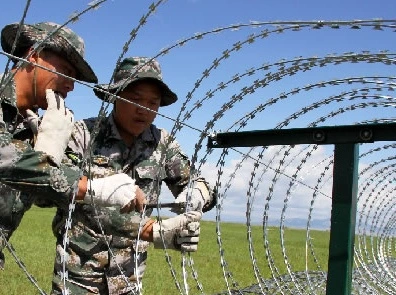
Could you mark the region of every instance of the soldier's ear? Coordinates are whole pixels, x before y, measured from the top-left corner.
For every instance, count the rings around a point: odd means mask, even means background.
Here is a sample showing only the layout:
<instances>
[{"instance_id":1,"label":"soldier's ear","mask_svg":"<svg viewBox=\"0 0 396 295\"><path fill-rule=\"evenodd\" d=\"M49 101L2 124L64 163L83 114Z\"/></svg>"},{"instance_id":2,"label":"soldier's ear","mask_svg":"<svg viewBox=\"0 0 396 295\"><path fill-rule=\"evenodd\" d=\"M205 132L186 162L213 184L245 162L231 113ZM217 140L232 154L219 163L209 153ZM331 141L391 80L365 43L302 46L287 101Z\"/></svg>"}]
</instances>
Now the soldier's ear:
<instances>
[{"instance_id":1,"label":"soldier's ear","mask_svg":"<svg viewBox=\"0 0 396 295\"><path fill-rule=\"evenodd\" d=\"M30 47L26 53L25 55L27 60L31 61L32 62L37 63L37 61L39 57L39 52L35 51L33 48L34 47Z\"/></svg>"},{"instance_id":2,"label":"soldier's ear","mask_svg":"<svg viewBox=\"0 0 396 295\"><path fill-rule=\"evenodd\" d=\"M32 63L38 63L39 53L35 51L34 50L32 47L30 47L26 49L26 51L20 56L25 59L30 63L25 63L25 65L24 65L26 69L31 70L35 67Z\"/></svg>"},{"instance_id":3,"label":"soldier's ear","mask_svg":"<svg viewBox=\"0 0 396 295\"><path fill-rule=\"evenodd\" d=\"M35 60L30 58L30 57L33 53L33 49L30 45L29 47L22 47L16 48L14 52L13 53L14 56L28 60L30 62L35 62ZM13 68L15 68L18 64L21 61L18 59L12 59L13 63ZM23 61L23 67L25 67L25 68L29 66L31 67L33 66L28 63L24 63Z\"/></svg>"}]
</instances>

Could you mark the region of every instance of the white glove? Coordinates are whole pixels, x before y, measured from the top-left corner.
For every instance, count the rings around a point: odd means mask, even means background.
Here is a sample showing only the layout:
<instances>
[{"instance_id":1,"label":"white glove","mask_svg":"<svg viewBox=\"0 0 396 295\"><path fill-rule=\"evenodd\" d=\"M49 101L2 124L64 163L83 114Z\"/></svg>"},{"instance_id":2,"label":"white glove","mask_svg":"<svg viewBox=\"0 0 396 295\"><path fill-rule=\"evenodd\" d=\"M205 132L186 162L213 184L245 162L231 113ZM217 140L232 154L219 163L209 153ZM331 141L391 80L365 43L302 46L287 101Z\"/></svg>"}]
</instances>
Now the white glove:
<instances>
[{"instance_id":1,"label":"white glove","mask_svg":"<svg viewBox=\"0 0 396 295\"><path fill-rule=\"evenodd\" d=\"M200 231L200 220L203 214L199 211L189 211L189 212L164 220L155 222L153 225L153 239L154 247L157 248L176 249L189 252L193 252L197 251Z\"/></svg>"},{"instance_id":2,"label":"white glove","mask_svg":"<svg viewBox=\"0 0 396 295\"><path fill-rule=\"evenodd\" d=\"M37 136L38 132L39 121L39 117L38 114L29 109L27 109L26 112L27 113L26 120L27 123L31 129L34 135Z\"/></svg>"},{"instance_id":3,"label":"white glove","mask_svg":"<svg viewBox=\"0 0 396 295\"><path fill-rule=\"evenodd\" d=\"M89 203L91 200L91 193L92 195L92 201L96 204L100 206L113 206L117 205L121 207L121 209L135 199L137 186L135 184L135 180L126 174L122 173L102 178L96 178L88 180L87 187L87 191L84 199L84 203Z\"/></svg>"},{"instance_id":4,"label":"white glove","mask_svg":"<svg viewBox=\"0 0 396 295\"><path fill-rule=\"evenodd\" d=\"M197 180L193 185L192 193L190 198L187 198L188 190L186 189L175 199L175 203L181 203L185 202L188 210L195 211L201 211L206 203L210 202L211 196L208 188L204 180ZM184 213L186 208L180 207L181 206L176 206L171 209L172 212L179 214Z\"/></svg>"},{"instance_id":5,"label":"white glove","mask_svg":"<svg viewBox=\"0 0 396 295\"><path fill-rule=\"evenodd\" d=\"M37 140L34 147L35 151L41 151L49 155L55 164L59 166L70 138L74 123L74 117L71 111L65 107L65 102L61 95L55 93L50 89L46 89L46 97L48 105L47 109L44 114L40 126L38 127ZM33 131L33 127L31 127Z\"/></svg>"}]
</instances>

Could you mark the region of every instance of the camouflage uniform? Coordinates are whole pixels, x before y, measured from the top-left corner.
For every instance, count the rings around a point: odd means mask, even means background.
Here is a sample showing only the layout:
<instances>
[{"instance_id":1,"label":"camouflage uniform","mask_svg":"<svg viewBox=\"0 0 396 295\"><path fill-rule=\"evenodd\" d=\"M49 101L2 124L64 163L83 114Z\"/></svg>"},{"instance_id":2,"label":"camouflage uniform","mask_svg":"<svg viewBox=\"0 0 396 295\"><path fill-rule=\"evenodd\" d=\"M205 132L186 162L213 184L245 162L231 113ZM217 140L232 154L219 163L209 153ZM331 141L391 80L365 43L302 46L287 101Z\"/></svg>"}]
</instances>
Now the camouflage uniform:
<instances>
[{"instance_id":1,"label":"camouflage uniform","mask_svg":"<svg viewBox=\"0 0 396 295\"><path fill-rule=\"evenodd\" d=\"M90 205L77 204L72 218L72 227L68 234L69 244L66 250L67 254L66 266L70 283L66 286L72 294L124 294L137 289L136 283L141 280L146 265L148 242L136 241L140 224L144 225L152 210L146 211L146 216L142 221L138 213L120 214L119 208L113 207L96 208L97 215L94 207ZM91 152L91 162L90 173L95 177L102 177L121 172L127 173L136 180L136 184L143 190L149 203L157 203L159 197L162 181L166 184L176 198L187 187L190 175L190 167L188 158L181 150L177 142L171 139L169 134L164 130L152 125L139 136L131 148L126 146L118 132L112 114L100 123L100 130L95 138L95 143ZM63 286L61 275L62 271L64 223L68 213L64 210L58 209L53 225L54 233L57 237L57 253L55 265L53 285L53 294L61 294ZM96 119L88 119L77 123L69 147L68 158L76 159L80 158L88 148L89 134L93 127ZM97 220L99 220L104 232L100 228ZM115 262L119 265L123 274L119 270ZM134 264L138 265L136 274ZM133 260L137 254L137 262ZM115 253L113 258L110 253ZM106 240L109 244L109 249Z\"/></svg>"},{"instance_id":2,"label":"camouflage uniform","mask_svg":"<svg viewBox=\"0 0 396 295\"><path fill-rule=\"evenodd\" d=\"M5 242L3 238L9 238L14 230L18 227L25 211L31 207L35 195L43 201L50 199L60 206L67 206L80 174L78 167L70 167L63 165L59 168L55 167L53 163L49 161L47 156L41 152L35 152L32 147L33 143L33 134L30 128L19 113L16 104L16 92L14 80L12 78L9 84L0 86L1 91L0 96L1 105L0 112L0 227L2 233L0 236L0 260L4 263L2 252Z\"/></svg>"},{"instance_id":3,"label":"camouflage uniform","mask_svg":"<svg viewBox=\"0 0 396 295\"><path fill-rule=\"evenodd\" d=\"M9 239L12 233L18 226L24 214L31 206L33 202L43 205L67 206L76 186L81 173L77 166L67 166L62 164L59 168L42 152L34 151L33 133L28 124L19 113L17 106L16 86L12 73L4 75L0 75L0 101L1 105L0 112L0 269L4 268L4 256L2 252L5 246L5 239ZM15 23L7 25L1 30L1 45L4 51L19 57L23 56L28 48L42 49L44 48L55 52L70 62L75 67L77 78L83 81L97 83L97 77L84 58L84 41L70 29L51 22L43 22L32 25ZM19 64L14 69L18 70ZM18 40L14 39L19 35Z\"/></svg>"}]
</instances>

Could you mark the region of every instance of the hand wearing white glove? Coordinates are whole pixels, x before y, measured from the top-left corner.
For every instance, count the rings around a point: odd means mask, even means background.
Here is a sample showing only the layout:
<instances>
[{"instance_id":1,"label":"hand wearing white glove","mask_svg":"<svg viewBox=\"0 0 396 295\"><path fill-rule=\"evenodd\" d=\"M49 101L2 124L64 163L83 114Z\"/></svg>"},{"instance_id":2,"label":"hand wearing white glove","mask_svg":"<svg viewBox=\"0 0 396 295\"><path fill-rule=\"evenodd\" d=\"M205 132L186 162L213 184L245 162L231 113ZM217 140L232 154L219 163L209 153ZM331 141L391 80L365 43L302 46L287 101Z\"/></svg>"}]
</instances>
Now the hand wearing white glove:
<instances>
[{"instance_id":1,"label":"hand wearing white glove","mask_svg":"<svg viewBox=\"0 0 396 295\"><path fill-rule=\"evenodd\" d=\"M89 179L87 185L87 191L84 199L84 203L89 203L91 200L91 194L92 196L92 201L96 204L100 206L113 206L117 205L121 207L122 214L126 212L123 208L127 205L129 209L126 211L129 212L135 209L133 205L132 201L134 201L136 196L136 191L138 188L135 184L135 180L126 174L120 173L111 176L100 178Z\"/></svg>"},{"instance_id":2,"label":"hand wearing white glove","mask_svg":"<svg viewBox=\"0 0 396 295\"><path fill-rule=\"evenodd\" d=\"M32 111L33 110L27 109L26 112L27 113L26 120L27 123L35 136L37 136L38 132L39 124L39 117L37 113Z\"/></svg>"},{"instance_id":3,"label":"hand wearing white glove","mask_svg":"<svg viewBox=\"0 0 396 295\"><path fill-rule=\"evenodd\" d=\"M34 147L35 151L41 151L49 155L55 164L59 166L70 138L74 123L74 117L71 111L65 107L65 102L61 95L55 93L50 89L46 89L46 97L48 106L43 116L40 126L37 127L38 120L35 120L36 114L30 110L27 110L27 121L34 133L37 132L37 139Z\"/></svg>"},{"instance_id":4,"label":"hand wearing white glove","mask_svg":"<svg viewBox=\"0 0 396 295\"><path fill-rule=\"evenodd\" d=\"M194 211L202 211L205 204L209 202L211 198L209 190L206 184L203 180L197 180L193 185L192 193L190 198L187 198L188 192L186 188L176 199L174 203L181 203L185 202L189 210ZM171 209L172 212L179 214L184 213L186 208L176 206Z\"/></svg>"},{"instance_id":5,"label":"hand wearing white glove","mask_svg":"<svg viewBox=\"0 0 396 295\"><path fill-rule=\"evenodd\" d=\"M193 252L197 251L200 231L200 220L203 214L199 211L189 211L189 212L161 221L163 222L156 221L153 225L153 239L154 247L157 248L175 249L188 252Z\"/></svg>"}]
</instances>

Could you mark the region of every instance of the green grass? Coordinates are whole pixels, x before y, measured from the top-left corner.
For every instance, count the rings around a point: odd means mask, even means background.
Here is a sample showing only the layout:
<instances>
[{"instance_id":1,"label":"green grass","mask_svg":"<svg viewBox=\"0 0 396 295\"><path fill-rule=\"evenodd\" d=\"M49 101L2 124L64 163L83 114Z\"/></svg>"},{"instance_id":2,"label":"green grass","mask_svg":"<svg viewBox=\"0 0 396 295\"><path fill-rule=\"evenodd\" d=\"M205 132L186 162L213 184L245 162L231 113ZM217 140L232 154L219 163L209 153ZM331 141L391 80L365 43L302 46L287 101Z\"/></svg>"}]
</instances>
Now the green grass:
<instances>
[{"instance_id":1,"label":"green grass","mask_svg":"<svg viewBox=\"0 0 396 295\"><path fill-rule=\"evenodd\" d=\"M55 239L52 234L51 227L52 218L56 209L42 209L34 207L26 213L18 230L15 232L10 241L14 247L17 254L28 270L37 280L40 287L49 294L51 284L53 263L55 254ZM5 270L0 272L0 294L39 294L36 287L31 284L22 270L18 267L10 253L6 250L4 254L6 255L6 261Z\"/></svg>"},{"instance_id":2,"label":"green grass","mask_svg":"<svg viewBox=\"0 0 396 295\"><path fill-rule=\"evenodd\" d=\"M51 223L55 210L33 207L25 216L19 229L13 236L11 241L19 257L24 263L29 271L37 280L39 285L45 292L49 293L51 285L53 261L55 252L55 240L51 231ZM205 294L213 294L226 290L226 285L220 262L220 257L215 222L207 221L201 221L201 229L200 244L197 252L186 256L185 260L188 264L190 256L198 275L198 280L202 285ZM225 259L235 281L242 287L248 286L256 283L248 246L246 228L245 224L229 223L221 223L221 240ZM144 294L181 294L177 289L163 250L150 249L147 270L143 280ZM24 273L17 265L11 255L6 250L6 271L0 271L0 295L21 294L39 294L36 287L29 282ZM285 229L285 242L286 254L293 271L300 271L305 269L305 230ZM271 278L271 273L265 251L262 227L255 225L252 229L252 237L255 256L261 275L265 278ZM269 249L279 273L284 275L287 271L280 245L280 234L278 228L268 228ZM317 257L322 270L326 270L328 253L329 233L324 231L312 231L311 234ZM183 283L181 270L182 258L179 252L172 250L168 252L178 283L183 287ZM191 268L187 267L190 290L189 294L200 294L192 277ZM315 271L317 267L313 261L312 256L308 253L308 268Z\"/></svg>"}]
</instances>

